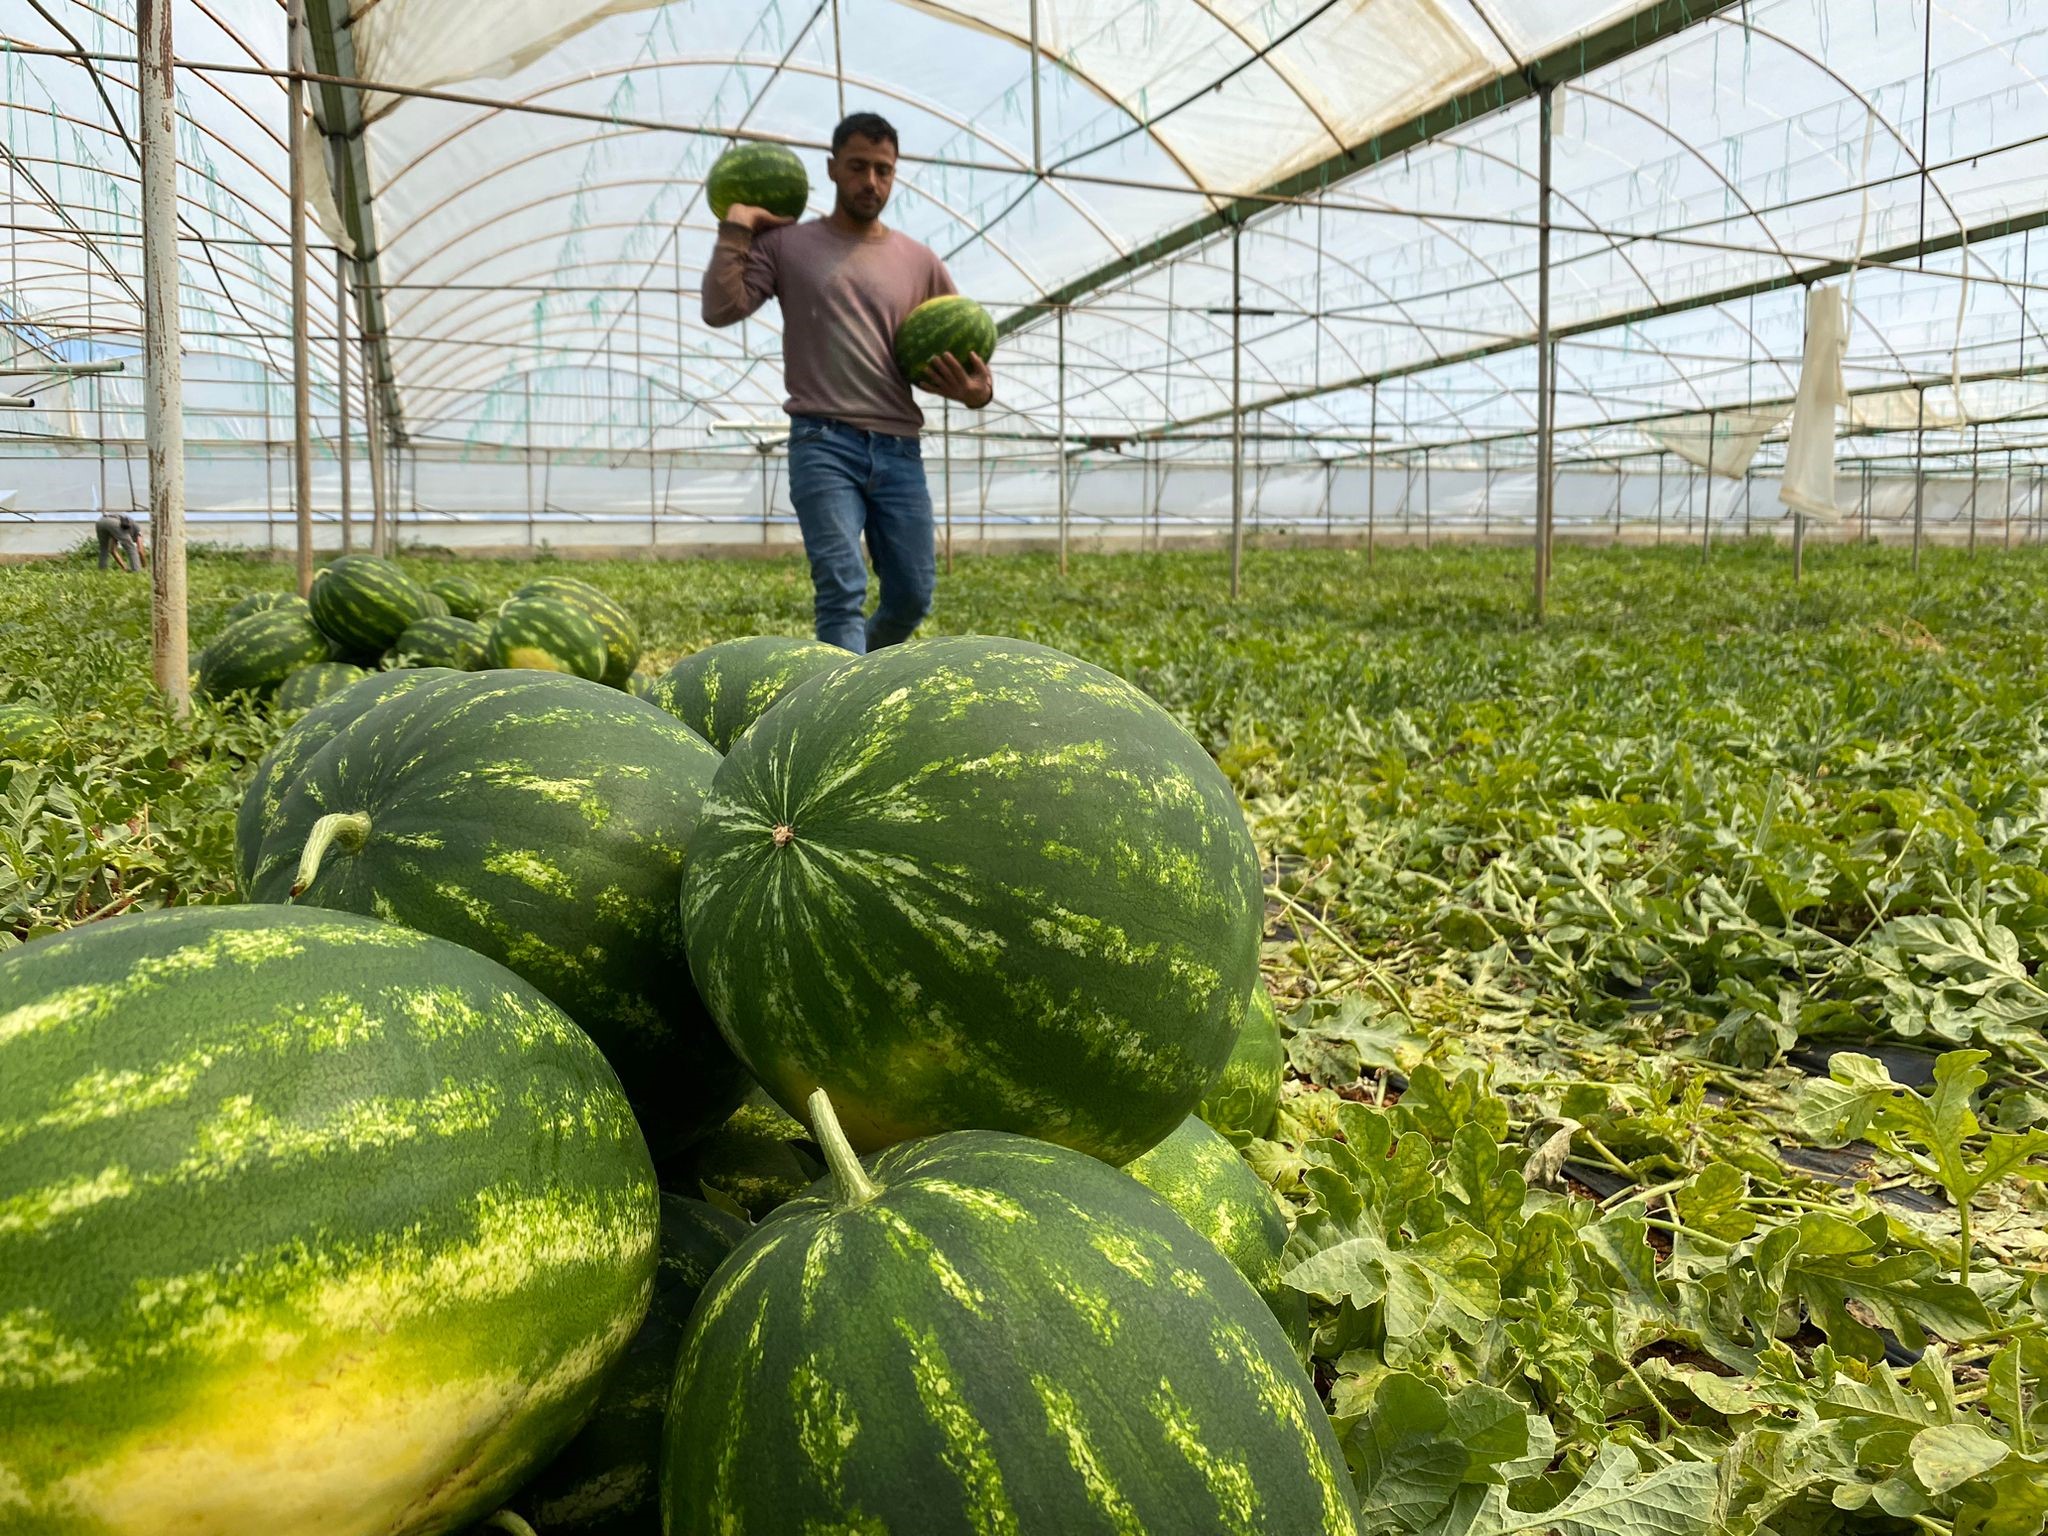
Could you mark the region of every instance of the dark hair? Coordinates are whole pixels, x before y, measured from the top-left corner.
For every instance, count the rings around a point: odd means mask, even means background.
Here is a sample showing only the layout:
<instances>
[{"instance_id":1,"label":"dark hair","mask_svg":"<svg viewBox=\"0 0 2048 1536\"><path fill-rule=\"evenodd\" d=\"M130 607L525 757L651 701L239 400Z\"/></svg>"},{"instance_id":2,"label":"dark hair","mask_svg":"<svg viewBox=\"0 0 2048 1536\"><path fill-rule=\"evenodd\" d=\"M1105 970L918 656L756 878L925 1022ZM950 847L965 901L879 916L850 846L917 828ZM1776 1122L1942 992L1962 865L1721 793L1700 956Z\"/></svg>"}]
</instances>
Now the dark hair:
<instances>
[{"instance_id":1,"label":"dark hair","mask_svg":"<svg viewBox=\"0 0 2048 1536\"><path fill-rule=\"evenodd\" d=\"M835 127L831 140L832 153L838 154L853 136L864 137L876 143L886 143L900 151L900 142L896 128L881 115L871 112L857 112L848 116Z\"/></svg>"}]
</instances>

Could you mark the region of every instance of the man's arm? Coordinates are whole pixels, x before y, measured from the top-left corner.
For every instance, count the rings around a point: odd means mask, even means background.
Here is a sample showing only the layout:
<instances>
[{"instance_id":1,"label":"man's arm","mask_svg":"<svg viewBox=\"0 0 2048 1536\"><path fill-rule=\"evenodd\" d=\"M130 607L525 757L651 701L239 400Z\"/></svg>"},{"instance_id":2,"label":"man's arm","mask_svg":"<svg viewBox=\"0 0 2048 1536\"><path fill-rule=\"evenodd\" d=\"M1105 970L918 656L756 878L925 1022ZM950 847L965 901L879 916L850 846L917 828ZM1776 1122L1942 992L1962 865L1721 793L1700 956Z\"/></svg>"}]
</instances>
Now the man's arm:
<instances>
[{"instance_id":1,"label":"man's arm","mask_svg":"<svg viewBox=\"0 0 2048 1536\"><path fill-rule=\"evenodd\" d=\"M760 232L794 222L754 207L737 204L728 209L726 219L720 222L716 243L701 285L701 312L706 325L716 328L732 325L754 313L776 292L776 267L772 241L764 247L756 243Z\"/></svg>"}]
</instances>

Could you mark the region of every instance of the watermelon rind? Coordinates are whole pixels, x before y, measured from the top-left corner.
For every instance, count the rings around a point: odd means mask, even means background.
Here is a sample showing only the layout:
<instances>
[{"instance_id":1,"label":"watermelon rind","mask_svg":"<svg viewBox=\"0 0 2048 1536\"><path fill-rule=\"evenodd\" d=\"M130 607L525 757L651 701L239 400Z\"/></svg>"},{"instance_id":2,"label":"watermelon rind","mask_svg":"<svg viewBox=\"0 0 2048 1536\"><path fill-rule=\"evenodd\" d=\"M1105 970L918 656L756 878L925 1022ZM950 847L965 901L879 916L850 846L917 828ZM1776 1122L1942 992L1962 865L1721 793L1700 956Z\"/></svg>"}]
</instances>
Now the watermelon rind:
<instances>
[{"instance_id":1,"label":"watermelon rind","mask_svg":"<svg viewBox=\"0 0 2048 1536\"><path fill-rule=\"evenodd\" d=\"M604 637L607 659L598 680L625 690L642 651L636 625L624 606L594 586L574 578L544 577L524 585L515 597L552 597L582 610L595 621Z\"/></svg>"},{"instance_id":2,"label":"watermelon rind","mask_svg":"<svg viewBox=\"0 0 2048 1536\"><path fill-rule=\"evenodd\" d=\"M658 1198L648 1155L611 1069L563 1013L492 961L401 927L346 915L212 905L115 918L28 943L1 956L0 1243L6 1370L0 1370L0 1460L6 1468L0 1526L24 1533L435 1533L461 1530L491 1511L577 1431L643 1318L655 1274Z\"/></svg>"},{"instance_id":3,"label":"watermelon rind","mask_svg":"<svg viewBox=\"0 0 2048 1536\"><path fill-rule=\"evenodd\" d=\"M483 663L489 668L531 670L565 673L599 682L607 666L607 650L603 633L596 621L581 608L551 596L515 597L501 606L489 630Z\"/></svg>"},{"instance_id":4,"label":"watermelon rind","mask_svg":"<svg viewBox=\"0 0 2048 1536\"><path fill-rule=\"evenodd\" d=\"M474 621L480 620L489 605L488 598L481 585L467 576L441 576L427 583L427 590L442 599L452 616Z\"/></svg>"},{"instance_id":5,"label":"watermelon rind","mask_svg":"<svg viewBox=\"0 0 2048 1536\"><path fill-rule=\"evenodd\" d=\"M340 693L370 675L365 669L350 664L337 662L322 662L300 667L288 675L279 686L273 698L274 707L282 711L304 710Z\"/></svg>"},{"instance_id":6,"label":"watermelon rind","mask_svg":"<svg viewBox=\"0 0 2048 1536\"><path fill-rule=\"evenodd\" d=\"M606 1382L595 1411L581 1432L507 1506L548 1536L649 1536L658 1529L659 1484L658 1469L665 1412L680 1343L693 1305L722 1260L750 1230L748 1221L699 1200L666 1193L661 1196L659 1265L646 1321Z\"/></svg>"},{"instance_id":7,"label":"watermelon rind","mask_svg":"<svg viewBox=\"0 0 2048 1536\"><path fill-rule=\"evenodd\" d=\"M756 206L786 219L800 218L807 209L809 198L808 175L800 158L791 149L775 144L753 142L740 144L722 153L705 179L706 198L714 218L724 220L733 204Z\"/></svg>"},{"instance_id":8,"label":"watermelon rind","mask_svg":"<svg viewBox=\"0 0 2048 1536\"><path fill-rule=\"evenodd\" d=\"M656 707L594 682L547 673L498 670L465 674L385 700L345 725L303 765L264 828L249 892L253 900L357 911L431 932L499 961L545 993L595 1038L617 1070L659 1156L713 1130L741 1100L745 1079L690 984L676 899L689 843L719 758L703 741Z\"/></svg>"},{"instance_id":9,"label":"watermelon rind","mask_svg":"<svg viewBox=\"0 0 2048 1536\"><path fill-rule=\"evenodd\" d=\"M331 660L334 652L326 636L303 611L287 606L254 613L224 628L200 655L198 666L198 689L203 696L220 702L240 694L267 700L283 680L299 668Z\"/></svg>"},{"instance_id":10,"label":"watermelon rind","mask_svg":"<svg viewBox=\"0 0 2048 1536\"><path fill-rule=\"evenodd\" d=\"M238 808L234 835L237 885L246 900L249 896L265 830L274 819L286 792L295 784L300 770L329 740L376 704L422 685L444 681L460 674L439 669L417 669L372 674L309 711L279 739L261 760Z\"/></svg>"},{"instance_id":11,"label":"watermelon rind","mask_svg":"<svg viewBox=\"0 0 2048 1536\"><path fill-rule=\"evenodd\" d=\"M950 352L964 367L972 353L988 363L994 352L998 337L992 317L978 302L957 294L929 299L912 310L899 327L895 339L896 359L906 378L915 384L924 382L926 372L937 357Z\"/></svg>"},{"instance_id":12,"label":"watermelon rind","mask_svg":"<svg viewBox=\"0 0 2048 1536\"><path fill-rule=\"evenodd\" d=\"M917 1532L921 1536L1095 1532L1355 1536L1355 1494L1329 1418L1277 1321L1233 1265L1136 1179L1070 1150L1001 1132L967 1131L901 1144L861 1165L824 1115L813 1120L834 1176L758 1225L720 1267L690 1320L671 1397L661 1474L665 1536L792 1536L811 1531Z\"/></svg>"},{"instance_id":13,"label":"watermelon rind","mask_svg":"<svg viewBox=\"0 0 2048 1536\"><path fill-rule=\"evenodd\" d=\"M294 592L276 591L265 591L245 595L228 609L222 621L224 627L252 614L283 608L293 608L310 616L310 609L304 598Z\"/></svg>"},{"instance_id":14,"label":"watermelon rind","mask_svg":"<svg viewBox=\"0 0 2048 1536\"><path fill-rule=\"evenodd\" d=\"M344 555L316 572L308 598L315 623L332 639L343 658L374 657L386 650L412 622L427 615L427 593L422 586L393 562L369 555Z\"/></svg>"},{"instance_id":15,"label":"watermelon rind","mask_svg":"<svg viewBox=\"0 0 2048 1536\"><path fill-rule=\"evenodd\" d=\"M1285 1049L1272 997L1262 981L1254 985L1239 1033L1221 1074L1204 1095L1196 1113L1220 1133L1235 1140L1269 1136L1276 1120L1284 1075Z\"/></svg>"},{"instance_id":16,"label":"watermelon rind","mask_svg":"<svg viewBox=\"0 0 2048 1536\"><path fill-rule=\"evenodd\" d=\"M1017 640L949 637L894 646L800 685L735 742L719 770L692 842L681 891L692 975L734 1050L783 1106L796 1114L814 1087L828 1088L851 1137L862 1150L948 1129L994 1128L1044 1137L1120 1164L1165 1136L1192 1110L1226 1062L1256 975L1264 902L1257 854L1227 779L1180 725L1131 684L1069 655Z\"/></svg>"},{"instance_id":17,"label":"watermelon rind","mask_svg":"<svg viewBox=\"0 0 2048 1536\"><path fill-rule=\"evenodd\" d=\"M653 684L652 699L706 739L721 753L784 695L812 677L838 669L854 659L849 651L813 640L779 636L756 636L720 642L679 660Z\"/></svg>"},{"instance_id":18,"label":"watermelon rind","mask_svg":"<svg viewBox=\"0 0 2048 1536\"><path fill-rule=\"evenodd\" d=\"M386 664L395 667L439 667L471 672L483 666L490 631L473 621L449 615L424 618L409 626L392 648Z\"/></svg>"},{"instance_id":19,"label":"watermelon rind","mask_svg":"<svg viewBox=\"0 0 2048 1536\"><path fill-rule=\"evenodd\" d=\"M1275 1193L1229 1141L1198 1117L1190 1116L1161 1142L1124 1165L1124 1172L1152 1190L1227 1258L1267 1304L1303 1358L1308 1346L1307 1297L1282 1282L1282 1254L1290 1234L1285 1214Z\"/></svg>"}]
</instances>

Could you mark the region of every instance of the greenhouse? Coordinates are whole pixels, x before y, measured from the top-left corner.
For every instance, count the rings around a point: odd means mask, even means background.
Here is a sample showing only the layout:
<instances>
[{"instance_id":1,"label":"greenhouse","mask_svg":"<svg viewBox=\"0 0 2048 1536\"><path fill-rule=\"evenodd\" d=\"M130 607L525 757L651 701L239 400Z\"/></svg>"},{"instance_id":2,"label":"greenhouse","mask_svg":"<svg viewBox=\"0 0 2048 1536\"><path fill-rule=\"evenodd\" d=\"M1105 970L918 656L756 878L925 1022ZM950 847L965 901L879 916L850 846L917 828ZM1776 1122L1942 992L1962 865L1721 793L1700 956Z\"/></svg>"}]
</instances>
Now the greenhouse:
<instances>
[{"instance_id":1,"label":"greenhouse","mask_svg":"<svg viewBox=\"0 0 2048 1536\"><path fill-rule=\"evenodd\" d=\"M2048 7L1983 0L5 0L0 48L0 1536L2048 1536L2048 365L2030 246L2048 220Z\"/></svg>"}]
</instances>

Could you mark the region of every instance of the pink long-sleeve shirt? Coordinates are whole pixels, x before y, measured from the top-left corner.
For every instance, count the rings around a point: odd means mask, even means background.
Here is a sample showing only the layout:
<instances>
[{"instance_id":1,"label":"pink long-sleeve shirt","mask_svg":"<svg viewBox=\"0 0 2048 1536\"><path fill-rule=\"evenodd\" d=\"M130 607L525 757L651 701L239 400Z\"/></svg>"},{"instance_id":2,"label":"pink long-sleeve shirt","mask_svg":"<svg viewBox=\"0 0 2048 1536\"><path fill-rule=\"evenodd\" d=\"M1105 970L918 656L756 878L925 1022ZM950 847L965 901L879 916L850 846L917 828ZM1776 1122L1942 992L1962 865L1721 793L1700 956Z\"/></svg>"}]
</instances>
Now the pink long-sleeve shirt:
<instances>
[{"instance_id":1,"label":"pink long-sleeve shirt","mask_svg":"<svg viewBox=\"0 0 2048 1536\"><path fill-rule=\"evenodd\" d=\"M894 336L903 319L922 301L957 292L941 259L923 243L880 225L864 236L847 236L823 218L756 232L723 221L702 286L702 315L708 325L722 328L749 316L772 296L781 302L787 412L828 418L870 431L909 437L921 432L925 420L894 358Z\"/></svg>"}]
</instances>

